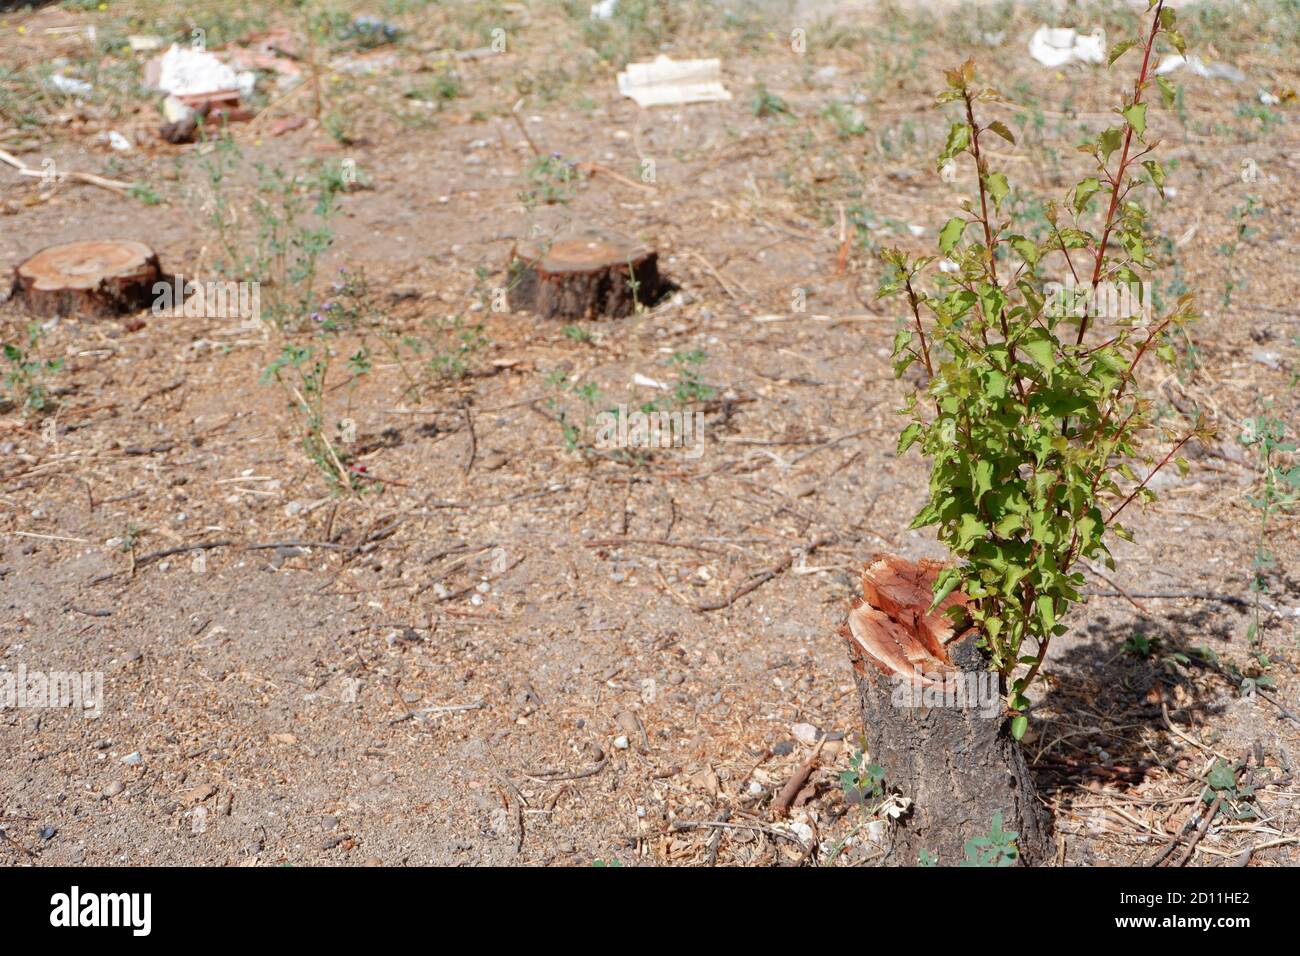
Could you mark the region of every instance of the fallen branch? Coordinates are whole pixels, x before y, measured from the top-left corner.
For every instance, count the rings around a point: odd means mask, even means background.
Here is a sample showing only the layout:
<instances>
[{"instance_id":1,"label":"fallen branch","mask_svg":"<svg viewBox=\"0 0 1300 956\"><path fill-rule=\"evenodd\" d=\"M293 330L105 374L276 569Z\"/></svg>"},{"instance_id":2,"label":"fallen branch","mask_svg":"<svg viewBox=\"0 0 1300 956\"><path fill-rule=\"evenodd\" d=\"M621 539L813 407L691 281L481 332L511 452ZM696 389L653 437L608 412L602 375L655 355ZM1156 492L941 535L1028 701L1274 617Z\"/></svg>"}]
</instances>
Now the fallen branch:
<instances>
[{"instance_id":1,"label":"fallen branch","mask_svg":"<svg viewBox=\"0 0 1300 956\"><path fill-rule=\"evenodd\" d=\"M813 772L820 764L820 754L826 740L826 735L822 734L812 755L793 774L772 805L770 813L773 819L781 819L787 815L791 806Z\"/></svg>"},{"instance_id":2,"label":"fallen branch","mask_svg":"<svg viewBox=\"0 0 1300 956\"><path fill-rule=\"evenodd\" d=\"M94 174L75 171L54 173L55 178L62 180L70 179L103 188L123 196L127 194L132 184L99 176ZM44 178L48 175L46 171L28 166L16 157L4 150L0 149L0 160L16 169L21 176Z\"/></svg>"}]
</instances>

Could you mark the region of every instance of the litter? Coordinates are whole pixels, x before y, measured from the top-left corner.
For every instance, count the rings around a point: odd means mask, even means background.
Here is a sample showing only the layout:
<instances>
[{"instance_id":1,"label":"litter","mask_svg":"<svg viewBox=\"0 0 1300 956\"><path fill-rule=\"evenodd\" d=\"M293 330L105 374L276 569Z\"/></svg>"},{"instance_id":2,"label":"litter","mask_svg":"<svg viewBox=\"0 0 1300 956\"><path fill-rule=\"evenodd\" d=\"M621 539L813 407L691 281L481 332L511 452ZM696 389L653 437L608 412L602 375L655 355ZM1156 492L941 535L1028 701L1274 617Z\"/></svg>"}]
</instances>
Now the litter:
<instances>
[{"instance_id":1,"label":"litter","mask_svg":"<svg viewBox=\"0 0 1300 956\"><path fill-rule=\"evenodd\" d=\"M590 9L590 19L599 19L603 20L610 19L617 10L618 0L600 0L600 2L593 4Z\"/></svg>"},{"instance_id":2,"label":"litter","mask_svg":"<svg viewBox=\"0 0 1300 956\"><path fill-rule=\"evenodd\" d=\"M181 98L210 96L219 93L234 93L246 97L252 93L256 79L251 71L237 72L206 50L183 47L173 44L162 56L150 62L146 68L146 82L158 89Z\"/></svg>"},{"instance_id":3,"label":"litter","mask_svg":"<svg viewBox=\"0 0 1300 956\"><path fill-rule=\"evenodd\" d=\"M1080 34L1075 29L1041 27L1032 36L1029 47L1030 55L1038 62L1049 67L1058 67L1074 62L1099 64L1105 61L1105 32L1098 27L1090 34Z\"/></svg>"},{"instance_id":4,"label":"litter","mask_svg":"<svg viewBox=\"0 0 1300 956\"><path fill-rule=\"evenodd\" d=\"M720 60L716 58L684 61L675 61L661 54L653 62L629 64L626 71L618 73L617 78L619 93L635 100L639 106L674 105L703 102L728 101L733 97L722 85Z\"/></svg>"},{"instance_id":5,"label":"litter","mask_svg":"<svg viewBox=\"0 0 1300 956\"><path fill-rule=\"evenodd\" d=\"M116 151L125 152L131 151L133 147L129 140L122 134L116 131L110 131L107 137L110 147Z\"/></svg>"},{"instance_id":6,"label":"litter","mask_svg":"<svg viewBox=\"0 0 1300 956\"><path fill-rule=\"evenodd\" d=\"M359 48L367 49L395 42L401 35L401 30L377 18L369 16L362 16L355 19L346 27L338 33L338 39L354 41Z\"/></svg>"},{"instance_id":7,"label":"litter","mask_svg":"<svg viewBox=\"0 0 1300 956\"><path fill-rule=\"evenodd\" d=\"M157 51L163 48L165 41L162 37L149 35L130 35L127 39L130 50L136 53Z\"/></svg>"},{"instance_id":8,"label":"litter","mask_svg":"<svg viewBox=\"0 0 1300 956\"><path fill-rule=\"evenodd\" d=\"M195 110L175 96L169 96L164 99L162 106L163 115L169 123L177 123L192 119L195 114Z\"/></svg>"},{"instance_id":9,"label":"litter","mask_svg":"<svg viewBox=\"0 0 1300 956\"><path fill-rule=\"evenodd\" d=\"M60 74L56 74L49 77L49 84L60 92L71 95L87 95L93 92L93 86L83 81L67 77Z\"/></svg>"},{"instance_id":10,"label":"litter","mask_svg":"<svg viewBox=\"0 0 1300 956\"><path fill-rule=\"evenodd\" d=\"M1238 69L1228 64L1214 63L1206 63L1196 56L1187 57L1177 54L1171 54L1164 57L1156 68L1155 73L1160 76L1172 73L1185 67L1195 75L1207 78L1224 79L1237 83L1246 81L1246 75Z\"/></svg>"},{"instance_id":11,"label":"litter","mask_svg":"<svg viewBox=\"0 0 1300 956\"><path fill-rule=\"evenodd\" d=\"M665 384L640 373L635 373L633 377L633 384L637 386L650 388L667 391L669 387Z\"/></svg>"}]
</instances>

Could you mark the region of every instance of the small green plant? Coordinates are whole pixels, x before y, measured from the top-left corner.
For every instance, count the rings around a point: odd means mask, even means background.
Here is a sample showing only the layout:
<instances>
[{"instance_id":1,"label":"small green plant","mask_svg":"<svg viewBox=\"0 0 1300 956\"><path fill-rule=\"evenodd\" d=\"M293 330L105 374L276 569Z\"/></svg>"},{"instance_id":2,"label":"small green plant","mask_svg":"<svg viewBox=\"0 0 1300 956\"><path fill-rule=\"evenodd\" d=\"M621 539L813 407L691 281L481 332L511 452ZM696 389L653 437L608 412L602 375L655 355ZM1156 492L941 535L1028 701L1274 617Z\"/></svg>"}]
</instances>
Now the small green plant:
<instances>
[{"instance_id":1,"label":"small green plant","mask_svg":"<svg viewBox=\"0 0 1300 956\"><path fill-rule=\"evenodd\" d=\"M222 133L200 154L199 167L208 182L203 208L217 248L215 271L228 278L259 282L267 319L276 327L294 329L301 325L314 307L318 260L334 241L331 221L338 210L337 196L347 190L347 179L339 165L322 164L306 175L255 162L252 167L256 182L248 202L237 201L243 194L232 185L244 165L242 153L229 135Z\"/></svg>"},{"instance_id":2,"label":"small green plant","mask_svg":"<svg viewBox=\"0 0 1300 956\"><path fill-rule=\"evenodd\" d=\"M565 204L576 195L577 183L581 181L582 175L575 162L566 161L560 153L553 153L548 156L538 157L525 171L527 186L520 194L519 198L526 206L531 207L539 203L548 204Z\"/></svg>"},{"instance_id":3,"label":"small green plant","mask_svg":"<svg viewBox=\"0 0 1300 956\"><path fill-rule=\"evenodd\" d=\"M44 334L39 323L32 323L27 326L26 342L22 344L3 343L2 350L7 366L4 370L3 377L9 401L26 415L37 416L46 411L52 401L49 390L47 379L63 369L63 359L42 359L36 354Z\"/></svg>"},{"instance_id":4,"label":"small green plant","mask_svg":"<svg viewBox=\"0 0 1300 956\"><path fill-rule=\"evenodd\" d=\"M870 800L883 797L884 771L879 765L868 762L866 754L858 749L850 760L850 768L840 774L840 782L847 802L856 805L864 805Z\"/></svg>"},{"instance_id":5,"label":"small green plant","mask_svg":"<svg viewBox=\"0 0 1300 956\"><path fill-rule=\"evenodd\" d=\"M860 112L837 100L833 100L824 107L821 115L827 119L833 126L838 137L846 139L865 135L867 130L866 120Z\"/></svg>"},{"instance_id":6,"label":"small green plant","mask_svg":"<svg viewBox=\"0 0 1300 956\"><path fill-rule=\"evenodd\" d=\"M127 192L130 197L135 199L147 206L154 206L159 205L164 201L152 185L144 182L136 182L131 185Z\"/></svg>"},{"instance_id":7,"label":"small green plant","mask_svg":"<svg viewBox=\"0 0 1300 956\"><path fill-rule=\"evenodd\" d=\"M1018 859L1017 832L1002 830L1002 815L999 811L994 813L990 830L987 834L974 837L966 842L964 846L965 858L959 865L963 867L1011 867Z\"/></svg>"},{"instance_id":8,"label":"small green plant","mask_svg":"<svg viewBox=\"0 0 1300 956\"><path fill-rule=\"evenodd\" d=\"M958 563L938 575L935 603L959 588L971 599L968 613L990 662L1007 686L1011 734L1019 740L1028 725L1026 691L1038 675L1052 638L1066 631L1062 621L1085 579L1074 567L1079 559L1099 557L1114 567L1105 537L1131 537L1118 520L1131 502L1154 499L1149 481L1170 462L1187 469L1178 452L1189 439L1209 432L1201 422L1165 435L1170 450L1159 459L1141 450L1156 428L1151 402L1139 393L1137 369L1150 354L1170 363L1176 359L1168 333L1192 317L1191 295L1182 296L1163 317L1151 316L1143 276L1153 269L1146 212L1136 195L1142 185L1162 192L1166 171L1153 157L1144 96L1155 82L1150 69L1158 36L1183 49L1173 12L1158 0L1146 40L1124 40L1111 51L1111 63L1136 45L1143 58L1135 86L1115 110L1118 121L1085 144L1098 172L1076 184L1066 207L1050 202L1043 213L1049 227L1041 241L1014 231L1001 215L1012 186L988 161L987 136L1015 142L1004 123L977 121L976 105L998 99L998 93L977 83L972 60L949 72L938 102L958 109L936 168L966 156L974 166L977 195L939 231L939 254L956 269L924 289L919 276L936 260L887 249L880 294L905 296L911 315L895 336L895 374L921 363L924 382L908 395L905 410L912 419L899 437L898 454L915 445L931 458L928 500L911 526L933 526ZM1072 302L1047 294L1040 269L1050 257L1074 280ZM1117 291L1136 290L1141 307L1123 315L1098 305L1119 299ZM1099 221L1088 210L1097 195L1105 200ZM1144 478L1133 473L1134 460L1146 464Z\"/></svg>"},{"instance_id":9,"label":"small green plant","mask_svg":"<svg viewBox=\"0 0 1300 956\"><path fill-rule=\"evenodd\" d=\"M142 529L133 522L128 522L119 537L118 549L123 554L134 552Z\"/></svg>"},{"instance_id":10,"label":"small green plant","mask_svg":"<svg viewBox=\"0 0 1300 956\"><path fill-rule=\"evenodd\" d=\"M434 104L440 112L449 102L465 94L458 74L449 68L445 68L434 76L430 81L409 88L406 93L407 98L421 102Z\"/></svg>"},{"instance_id":11,"label":"small green plant","mask_svg":"<svg viewBox=\"0 0 1300 956\"><path fill-rule=\"evenodd\" d=\"M760 118L791 115L791 111L787 103L760 82L755 88L752 104L753 115Z\"/></svg>"},{"instance_id":12,"label":"small green plant","mask_svg":"<svg viewBox=\"0 0 1300 956\"><path fill-rule=\"evenodd\" d=\"M1245 497L1248 502L1257 512L1259 519L1252 565L1253 572L1250 588L1254 596L1247 638L1253 647L1263 642L1262 594L1268 590L1264 572L1274 563L1274 557L1267 545L1270 520L1280 513L1291 509L1300 503L1300 464L1283 464L1283 458L1295 452L1298 445L1286 440L1284 421L1259 415L1246 420L1239 441L1255 451L1261 476L1258 491Z\"/></svg>"},{"instance_id":13,"label":"small green plant","mask_svg":"<svg viewBox=\"0 0 1300 956\"><path fill-rule=\"evenodd\" d=\"M1221 808L1230 816L1238 820L1258 819L1258 813L1251 803L1255 795L1254 788L1246 783L1238 783L1237 774L1233 767L1219 758L1206 776L1207 785L1202 792L1201 799L1205 804L1211 804L1217 799L1221 799Z\"/></svg>"},{"instance_id":14,"label":"small green plant","mask_svg":"<svg viewBox=\"0 0 1300 956\"><path fill-rule=\"evenodd\" d=\"M697 402L708 401L716 394L716 388L704 383L699 369L708 359L707 353L699 349L686 352L677 352L672 355L670 361L677 373L678 379L673 388L673 398L680 407Z\"/></svg>"},{"instance_id":15,"label":"small green plant","mask_svg":"<svg viewBox=\"0 0 1300 956\"><path fill-rule=\"evenodd\" d=\"M322 331L311 345L287 344L261 374L261 384L278 384L285 392L302 431L302 446L308 458L317 466L334 491L359 492L367 485L363 468L350 465L350 457L344 445L354 440L349 419L345 416L335 422L332 430L327 423L326 399L330 391L329 373L333 356L328 331ZM347 363L354 382L370 370L369 353L363 349L352 355ZM327 321L316 316L315 321Z\"/></svg>"},{"instance_id":16,"label":"small green plant","mask_svg":"<svg viewBox=\"0 0 1300 956\"><path fill-rule=\"evenodd\" d=\"M560 426L565 450L585 454L593 447L588 439L594 416L595 408L600 398L600 390L595 382L576 383L570 381L568 371L557 369L549 372L544 381L553 391L546 404L555 414L556 420ZM575 412L573 398L578 398L582 412Z\"/></svg>"},{"instance_id":17,"label":"small green plant","mask_svg":"<svg viewBox=\"0 0 1300 956\"><path fill-rule=\"evenodd\" d=\"M1229 214L1233 224L1233 233L1230 240L1220 245L1217 251L1225 260L1225 273L1224 284L1221 296L1221 303L1225 308L1231 304L1233 293L1243 287L1245 283L1238 278L1238 271L1235 267L1235 259L1241 245L1254 235L1254 231L1250 226L1250 219L1262 214L1264 208L1256 197L1248 196L1246 202L1233 207Z\"/></svg>"},{"instance_id":18,"label":"small green plant","mask_svg":"<svg viewBox=\"0 0 1300 956\"><path fill-rule=\"evenodd\" d=\"M1123 651L1141 659L1148 659L1157 651L1162 643L1160 636L1150 637L1141 632L1137 632L1128 638L1123 646Z\"/></svg>"}]
</instances>

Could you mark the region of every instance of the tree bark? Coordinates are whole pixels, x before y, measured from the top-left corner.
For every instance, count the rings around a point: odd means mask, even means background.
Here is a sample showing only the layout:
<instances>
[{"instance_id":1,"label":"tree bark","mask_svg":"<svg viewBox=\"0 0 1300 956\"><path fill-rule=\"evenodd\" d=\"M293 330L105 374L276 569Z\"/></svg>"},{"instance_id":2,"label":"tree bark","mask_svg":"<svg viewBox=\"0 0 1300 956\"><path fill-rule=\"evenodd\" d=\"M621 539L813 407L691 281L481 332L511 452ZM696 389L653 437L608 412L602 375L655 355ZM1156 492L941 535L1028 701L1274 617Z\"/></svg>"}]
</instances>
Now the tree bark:
<instances>
[{"instance_id":1,"label":"tree bark","mask_svg":"<svg viewBox=\"0 0 1300 956\"><path fill-rule=\"evenodd\" d=\"M94 317L115 316L144 307L152 301L154 283L162 277L157 255L141 242L127 241L90 240L47 247L24 261L15 269L12 293L14 299L34 315L44 317L79 315Z\"/></svg>"},{"instance_id":2,"label":"tree bark","mask_svg":"<svg viewBox=\"0 0 1300 956\"><path fill-rule=\"evenodd\" d=\"M645 247L598 233L588 233L577 237L559 240L548 248L532 245L519 246L516 250L510 271L509 304L512 310L527 310L543 318L590 319L601 317L620 317L632 314L638 304L650 304L657 296L660 284L657 266L657 253Z\"/></svg>"},{"instance_id":3,"label":"tree bark","mask_svg":"<svg viewBox=\"0 0 1300 956\"><path fill-rule=\"evenodd\" d=\"M943 566L936 561L915 563L885 555L863 570L864 599L855 603L841 632L848 642L856 676L869 761L883 768L885 788L911 800L910 810L891 824L886 865L917 866L922 849L937 857L939 865L957 865L965 859L965 841L989 832L994 814L1000 812L1004 831L1016 831L1019 862L1031 865L1049 860L1054 850L1051 817L1040 804L1019 743L1011 737L996 675L989 670L987 655L978 646L974 628L957 634L946 609L968 603L965 595L953 593L931 614L933 582Z\"/></svg>"}]
</instances>

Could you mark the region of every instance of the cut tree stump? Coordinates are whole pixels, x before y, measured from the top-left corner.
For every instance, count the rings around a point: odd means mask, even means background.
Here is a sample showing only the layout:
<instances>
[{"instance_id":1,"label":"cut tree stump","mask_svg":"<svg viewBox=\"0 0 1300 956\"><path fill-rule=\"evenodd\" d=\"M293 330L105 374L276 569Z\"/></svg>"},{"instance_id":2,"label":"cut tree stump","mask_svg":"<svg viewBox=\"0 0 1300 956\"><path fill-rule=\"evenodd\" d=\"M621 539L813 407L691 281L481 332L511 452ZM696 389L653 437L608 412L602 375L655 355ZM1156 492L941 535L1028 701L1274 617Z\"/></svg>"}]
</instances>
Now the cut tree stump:
<instances>
[{"instance_id":1,"label":"cut tree stump","mask_svg":"<svg viewBox=\"0 0 1300 956\"><path fill-rule=\"evenodd\" d=\"M559 240L547 247L530 243L516 248L510 271L509 305L512 310L527 310L543 318L590 319L601 317L621 317L633 314L638 303L644 305L654 302L660 287L656 252L644 246L602 233L589 232L578 236Z\"/></svg>"},{"instance_id":2,"label":"cut tree stump","mask_svg":"<svg viewBox=\"0 0 1300 956\"><path fill-rule=\"evenodd\" d=\"M14 300L34 315L44 317L79 315L94 317L114 316L144 307L153 300L153 284L163 278L156 253L142 243L126 240L88 240L47 247L27 259L15 269L12 293Z\"/></svg>"},{"instance_id":3,"label":"cut tree stump","mask_svg":"<svg viewBox=\"0 0 1300 956\"><path fill-rule=\"evenodd\" d=\"M972 627L958 634L947 609L968 603L965 595L954 592L932 613L933 583L944 565L931 561L912 562L887 554L863 570L863 599L855 601L840 634L848 641L857 682L869 761L882 767L885 788L912 800L909 811L890 824L889 847L883 861L886 865L917 866L922 849L936 856L940 865L957 865L965 859L965 841L989 832L995 812L1001 812L1003 830L1018 832L1019 861L1031 865L1050 859L1054 846L1051 817L1040 804L1020 746L1010 735L997 674L989 670L987 654L977 646L977 632Z\"/></svg>"}]
</instances>

